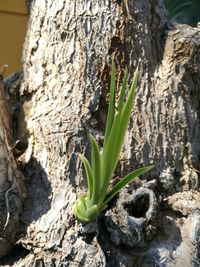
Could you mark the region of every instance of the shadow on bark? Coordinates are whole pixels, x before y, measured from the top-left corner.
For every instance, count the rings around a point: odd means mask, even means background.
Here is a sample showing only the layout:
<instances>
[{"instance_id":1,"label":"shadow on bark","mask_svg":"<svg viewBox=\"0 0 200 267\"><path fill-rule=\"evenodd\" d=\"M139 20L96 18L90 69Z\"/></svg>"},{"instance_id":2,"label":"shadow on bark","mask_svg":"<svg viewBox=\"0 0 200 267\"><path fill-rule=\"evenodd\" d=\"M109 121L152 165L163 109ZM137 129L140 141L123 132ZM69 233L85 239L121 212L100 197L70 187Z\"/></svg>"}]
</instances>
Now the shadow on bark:
<instances>
[{"instance_id":1,"label":"shadow on bark","mask_svg":"<svg viewBox=\"0 0 200 267\"><path fill-rule=\"evenodd\" d=\"M20 222L18 234L18 240L26 234L27 227L34 221L36 221L43 215L51 208L51 197L52 191L50 183L49 183L47 174L44 170L39 162L34 158L32 158L22 171L24 175L25 179L26 193L26 199L24 200L24 204L22 208L23 210L20 218ZM27 256L31 252L25 248L21 245L16 243L16 245L12 248L8 254L3 257L0 261L1 266L5 266L14 264L14 262Z\"/></svg>"},{"instance_id":2,"label":"shadow on bark","mask_svg":"<svg viewBox=\"0 0 200 267\"><path fill-rule=\"evenodd\" d=\"M27 193L27 197L25 202L22 216L22 220L27 227L32 222L37 220L51 208L51 198L52 190L51 185L48 179L48 175L47 174L39 162L33 156L30 161L26 165L23 171L23 173L26 178L25 185L26 183Z\"/></svg>"},{"instance_id":3,"label":"shadow on bark","mask_svg":"<svg viewBox=\"0 0 200 267\"><path fill-rule=\"evenodd\" d=\"M9 254L1 258L0 263L1 266L15 265L14 264L17 260L25 258L29 253L30 251L24 248L23 246L19 245L15 245L11 250Z\"/></svg>"}]
</instances>

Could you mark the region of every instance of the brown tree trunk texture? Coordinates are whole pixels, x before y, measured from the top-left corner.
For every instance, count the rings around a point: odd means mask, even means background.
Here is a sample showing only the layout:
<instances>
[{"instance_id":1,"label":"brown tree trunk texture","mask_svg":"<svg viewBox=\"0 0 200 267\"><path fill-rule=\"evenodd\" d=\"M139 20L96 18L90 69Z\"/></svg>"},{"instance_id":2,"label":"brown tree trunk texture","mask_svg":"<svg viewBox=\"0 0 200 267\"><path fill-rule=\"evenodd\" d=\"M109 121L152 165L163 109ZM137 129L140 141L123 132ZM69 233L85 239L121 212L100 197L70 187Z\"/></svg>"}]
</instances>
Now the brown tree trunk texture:
<instances>
[{"instance_id":1,"label":"brown tree trunk texture","mask_svg":"<svg viewBox=\"0 0 200 267\"><path fill-rule=\"evenodd\" d=\"M158 1L152 0L147 1L67 0L34 0L32 4L23 57L24 77L21 87L17 92L9 89L14 121L14 143L18 140L28 140L28 146L23 154L14 157L6 138L5 114L2 110L6 102L6 98L0 100L0 164L1 168L0 181L0 246L1 266L80 266L181 267L200 266L199 234L200 230L200 200L199 187L200 153L200 32L198 28L192 28L186 25L170 26L166 23L164 8ZM105 212L101 214L95 222L84 225L74 219L72 209L77 196L86 192L86 179L78 153L89 155L88 132L92 133L102 145L108 100L111 59L114 55L116 64L118 86L127 65L131 77L137 65L139 69L139 82L137 90L134 109L115 176L118 179L139 166L155 164L154 170L122 190Z\"/></svg>"}]
</instances>

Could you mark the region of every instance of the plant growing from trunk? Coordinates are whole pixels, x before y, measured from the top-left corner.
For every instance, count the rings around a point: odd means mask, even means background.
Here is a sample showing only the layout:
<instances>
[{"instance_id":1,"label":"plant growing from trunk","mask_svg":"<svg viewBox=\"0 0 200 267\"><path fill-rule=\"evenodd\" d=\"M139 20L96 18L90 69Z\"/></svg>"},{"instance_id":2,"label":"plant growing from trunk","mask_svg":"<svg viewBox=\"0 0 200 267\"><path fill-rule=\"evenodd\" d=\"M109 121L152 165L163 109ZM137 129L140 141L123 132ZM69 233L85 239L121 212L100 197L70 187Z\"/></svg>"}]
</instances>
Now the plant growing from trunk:
<instances>
[{"instance_id":1,"label":"plant growing from trunk","mask_svg":"<svg viewBox=\"0 0 200 267\"><path fill-rule=\"evenodd\" d=\"M74 206L74 214L77 219L82 222L87 223L95 219L107 205L111 200L120 190L137 177L145 173L153 168L153 166L142 167L130 173L124 177L115 185L109 190L109 184L113 176L117 164L130 118L137 84L138 74L137 69L134 74L133 81L125 101L125 97L128 80L128 72L126 68L121 88L117 108L115 106L115 65L113 60L112 65L109 103L105 134L102 152L99 151L98 145L95 139L91 134L89 135L91 146L91 166L85 155L80 155L80 156L85 168L87 179L88 191L86 195L79 197Z\"/></svg>"}]
</instances>

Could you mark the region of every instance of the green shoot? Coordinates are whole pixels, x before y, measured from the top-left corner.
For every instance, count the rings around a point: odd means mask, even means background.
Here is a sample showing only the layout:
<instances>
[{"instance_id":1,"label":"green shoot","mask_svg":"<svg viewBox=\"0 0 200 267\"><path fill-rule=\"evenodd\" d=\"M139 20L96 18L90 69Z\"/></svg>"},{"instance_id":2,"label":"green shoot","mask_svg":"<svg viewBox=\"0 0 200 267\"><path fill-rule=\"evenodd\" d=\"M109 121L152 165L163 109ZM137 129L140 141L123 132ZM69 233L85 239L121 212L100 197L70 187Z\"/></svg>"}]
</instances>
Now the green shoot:
<instances>
[{"instance_id":1,"label":"green shoot","mask_svg":"<svg viewBox=\"0 0 200 267\"><path fill-rule=\"evenodd\" d=\"M128 80L128 73L126 69L122 84L117 107L115 111L115 65L113 60L112 62L112 66L110 88L110 94L108 112L103 148L100 154L98 145L94 137L90 134L91 152L91 166L86 158L82 155L80 157L84 165L86 171L88 191L87 195L79 197L74 206L74 214L77 219L82 222L87 223L93 220L104 210L115 195L123 188L137 177L151 170L154 166L149 166L137 169L124 177L112 188L108 192L109 185L115 171L124 139L126 131L128 127L133 106L138 76L138 70L135 71L133 81L126 99L125 98Z\"/></svg>"}]
</instances>

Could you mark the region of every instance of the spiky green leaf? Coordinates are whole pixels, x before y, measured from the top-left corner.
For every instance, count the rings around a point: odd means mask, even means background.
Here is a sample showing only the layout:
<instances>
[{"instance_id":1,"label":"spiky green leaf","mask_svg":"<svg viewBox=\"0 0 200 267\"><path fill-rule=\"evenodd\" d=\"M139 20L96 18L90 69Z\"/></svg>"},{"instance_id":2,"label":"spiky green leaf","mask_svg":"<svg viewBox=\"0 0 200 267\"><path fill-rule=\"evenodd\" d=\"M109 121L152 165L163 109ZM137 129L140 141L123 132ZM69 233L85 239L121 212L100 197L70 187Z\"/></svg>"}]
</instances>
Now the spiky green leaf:
<instances>
[{"instance_id":1,"label":"spiky green leaf","mask_svg":"<svg viewBox=\"0 0 200 267\"><path fill-rule=\"evenodd\" d=\"M131 88L123 109L120 113L118 111L117 113L114 120L113 126L106 145L103 152L102 159L102 196L101 201L105 192L107 194L106 190L108 186L110 180L116 167L121 149L123 144L124 138L128 125L130 118L131 113L133 106L133 101L134 99L137 82L138 75L138 71L134 72L134 77Z\"/></svg>"},{"instance_id":2,"label":"spiky green leaf","mask_svg":"<svg viewBox=\"0 0 200 267\"><path fill-rule=\"evenodd\" d=\"M111 74L110 91L109 101L108 112L105 131L104 144L104 148L106 144L109 137L110 133L113 123L115 111L115 68L114 59L112 59L112 67Z\"/></svg>"},{"instance_id":3,"label":"spiky green leaf","mask_svg":"<svg viewBox=\"0 0 200 267\"><path fill-rule=\"evenodd\" d=\"M120 119L120 129L117 133L116 137L117 141L117 146L116 144L114 152L115 157L114 161L116 161L119 157L120 152L124 141L125 134L127 130L130 119L130 118L134 103L134 100L137 83L138 75L138 71L136 70L134 74L134 76L130 91L129 92L127 99L124 105Z\"/></svg>"},{"instance_id":4,"label":"spiky green leaf","mask_svg":"<svg viewBox=\"0 0 200 267\"><path fill-rule=\"evenodd\" d=\"M118 104L118 111L120 114L122 110L124 105L125 92L127 87L128 76L128 72L127 67L124 74L123 82L121 87L119 99Z\"/></svg>"},{"instance_id":5,"label":"spiky green leaf","mask_svg":"<svg viewBox=\"0 0 200 267\"><path fill-rule=\"evenodd\" d=\"M91 161L92 171L94 179L93 190L92 198L91 200L93 204L98 203L99 197L100 186L101 168L101 163L99 149L98 145L94 137L90 134L89 137L90 137L91 149Z\"/></svg>"},{"instance_id":6,"label":"spiky green leaf","mask_svg":"<svg viewBox=\"0 0 200 267\"><path fill-rule=\"evenodd\" d=\"M118 192L128 184L134 180L134 179L143 174L151 170L154 166L146 166L148 167L143 167L136 170L130 173L121 179L111 190L107 195L105 201L104 200L104 205L108 203Z\"/></svg>"},{"instance_id":7,"label":"spiky green leaf","mask_svg":"<svg viewBox=\"0 0 200 267\"><path fill-rule=\"evenodd\" d=\"M80 155L80 159L81 159L84 165L86 173L87 180L88 190L89 196L88 194L89 199L91 199L93 194L94 179L91 167L88 160L87 159L84 155Z\"/></svg>"},{"instance_id":8,"label":"spiky green leaf","mask_svg":"<svg viewBox=\"0 0 200 267\"><path fill-rule=\"evenodd\" d=\"M118 133L120 130L120 124L121 114L117 113L115 116L115 117L112 129L110 134L109 139L103 151L102 158L102 163L101 168L102 166L101 179L101 202L104 199L107 192L108 185L111 178L116 167L118 159L115 154L114 152L117 145L117 139Z\"/></svg>"}]
</instances>

